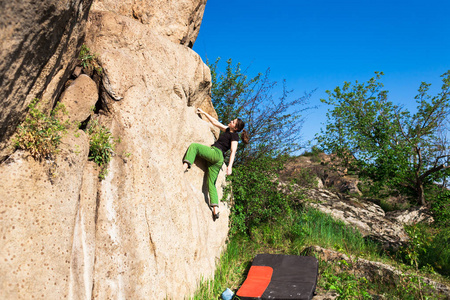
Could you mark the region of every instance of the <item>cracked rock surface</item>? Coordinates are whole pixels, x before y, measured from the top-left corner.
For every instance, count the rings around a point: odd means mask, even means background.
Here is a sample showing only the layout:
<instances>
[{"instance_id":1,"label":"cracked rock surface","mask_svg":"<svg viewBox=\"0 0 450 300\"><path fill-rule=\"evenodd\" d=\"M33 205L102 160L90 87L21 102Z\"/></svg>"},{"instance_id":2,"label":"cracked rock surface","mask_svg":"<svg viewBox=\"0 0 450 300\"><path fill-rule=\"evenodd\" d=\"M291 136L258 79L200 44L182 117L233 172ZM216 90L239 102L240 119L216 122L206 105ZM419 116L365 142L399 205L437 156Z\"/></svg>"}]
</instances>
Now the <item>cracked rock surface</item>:
<instances>
[{"instance_id":1,"label":"cracked rock surface","mask_svg":"<svg viewBox=\"0 0 450 300\"><path fill-rule=\"evenodd\" d=\"M408 237L403 228L403 224L393 219L387 217L384 211L377 204L346 195L342 196L325 189L310 189L306 191L307 197L313 201L307 204L342 221L357 228L363 236L373 239L381 243L384 248L390 248L397 249L399 246L408 241Z\"/></svg>"}]
</instances>

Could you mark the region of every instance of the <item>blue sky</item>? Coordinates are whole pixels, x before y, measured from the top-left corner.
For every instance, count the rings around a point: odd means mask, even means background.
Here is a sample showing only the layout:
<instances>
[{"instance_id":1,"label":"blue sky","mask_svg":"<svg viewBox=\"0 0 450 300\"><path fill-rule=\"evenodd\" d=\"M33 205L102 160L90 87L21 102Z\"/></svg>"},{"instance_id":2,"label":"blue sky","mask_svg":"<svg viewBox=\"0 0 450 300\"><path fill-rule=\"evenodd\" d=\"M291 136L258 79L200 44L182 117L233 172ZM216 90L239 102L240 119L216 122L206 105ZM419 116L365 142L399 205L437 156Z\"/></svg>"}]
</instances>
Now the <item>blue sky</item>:
<instances>
[{"instance_id":1,"label":"blue sky","mask_svg":"<svg viewBox=\"0 0 450 300\"><path fill-rule=\"evenodd\" d=\"M241 62L243 68L249 66L249 76L271 68L271 79L280 82L286 78L288 88L294 90L293 95L298 97L309 91L317 88L311 99L311 105L319 105L319 108L309 113L304 126L304 141L312 139L326 120L325 114L328 107L320 103L320 98L326 98L325 90L331 90L345 81L366 81L373 76L375 71L383 71L385 75L382 80L389 93L391 101L413 111L415 107L414 97L421 82L432 83L432 91L437 92L441 87L440 75L450 69L450 0L407 1L363 0L356 1L344 0L337 1L325 0L294 0L276 1L254 0L208 0L199 35L193 48L204 60L208 59L213 61L220 56L224 67L226 58L232 58L234 62Z\"/></svg>"}]
</instances>

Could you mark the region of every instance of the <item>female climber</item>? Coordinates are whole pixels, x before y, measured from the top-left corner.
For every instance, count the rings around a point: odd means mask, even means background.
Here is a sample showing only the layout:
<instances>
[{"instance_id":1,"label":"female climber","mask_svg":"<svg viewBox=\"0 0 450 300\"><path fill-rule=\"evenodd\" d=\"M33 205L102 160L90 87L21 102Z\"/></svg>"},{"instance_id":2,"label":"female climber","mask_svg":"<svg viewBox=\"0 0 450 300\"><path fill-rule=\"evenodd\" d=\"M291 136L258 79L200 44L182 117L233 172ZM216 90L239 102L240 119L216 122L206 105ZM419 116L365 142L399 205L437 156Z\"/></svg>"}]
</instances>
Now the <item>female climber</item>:
<instances>
[{"instance_id":1,"label":"female climber","mask_svg":"<svg viewBox=\"0 0 450 300\"><path fill-rule=\"evenodd\" d=\"M187 171L195 160L196 156L198 156L204 159L208 162L208 166L207 181L210 198L210 206L212 207L213 217L214 220L219 217L219 205L217 191L215 185L218 175L223 163L226 152L231 149L231 152L228 166L226 172L227 176L232 174L232 168L238 146L239 136L238 132L242 131L241 135L242 141L246 144L248 143L249 139L247 132L243 130L245 123L240 119L234 119L226 126L221 123L210 115L205 112L201 109L197 108L197 113L205 115L210 122L224 132L220 136L218 140L211 147L196 143L192 143L189 147L184 158L183 163L184 170Z\"/></svg>"}]
</instances>

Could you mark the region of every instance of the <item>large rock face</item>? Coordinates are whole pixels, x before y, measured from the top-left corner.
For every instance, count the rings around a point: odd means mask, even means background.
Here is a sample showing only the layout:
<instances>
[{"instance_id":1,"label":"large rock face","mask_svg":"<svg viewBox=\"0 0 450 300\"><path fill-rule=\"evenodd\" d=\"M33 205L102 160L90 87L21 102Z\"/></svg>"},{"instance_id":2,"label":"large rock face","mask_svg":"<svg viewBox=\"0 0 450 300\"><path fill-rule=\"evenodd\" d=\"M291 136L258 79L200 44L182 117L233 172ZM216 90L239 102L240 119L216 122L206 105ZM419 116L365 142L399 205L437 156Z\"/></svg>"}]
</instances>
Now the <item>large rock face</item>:
<instances>
[{"instance_id":1,"label":"large rock face","mask_svg":"<svg viewBox=\"0 0 450 300\"><path fill-rule=\"evenodd\" d=\"M190 49L153 32L150 28L132 19L109 12L92 13L88 30L87 43L98 55L108 80L109 90L122 100L118 101L110 100L108 107L114 117L110 122L114 134L121 137L121 142L116 152L121 156L113 160L108 176L102 183L99 193L99 207L97 227L102 229L97 236L95 272L94 277L94 296L101 299L112 298L122 295L128 299L151 298L181 298L193 291L202 275L211 276L215 266L215 260L219 255L227 235L227 212L216 222L211 221L211 213L205 201L206 187L203 181L205 168L202 164L185 174L182 170L182 158L191 141L212 145L214 139L208 124L195 114L195 106L199 107L211 102L207 94L210 83L210 71L197 55ZM125 163L122 153L131 153L129 161Z\"/></svg>"},{"instance_id":2,"label":"large rock face","mask_svg":"<svg viewBox=\"0 0 450 300\"><path fill-rule=\"evenodd\" d=\"M155 0L96 0L93 6L93 10L111 11L116 13L122 15L135 19L151 28L152 32L168 37L173 42L182 44L192 48L198 34L206 3L206 0L179 0L175 1Z\"/></svg>"},{"instance_id":3,"label":"large rock face","mask_svg":"<svg viewBox=\"0 0 450 300\"><path fill-rule=\"evenodd\" d=\"M11 151L7 149L9 137L13 134L16 126L23 120L27 106L34 97L45 98L51 107L73 68L74 59L82 42L85 23L90 6L93 0L44 0L39 2L28 0L23 1L0 1L0 38L1 42L0 79L0 96L1 100L0 113L0 161Z\"/></svg>"},{"instance_id":4,"label":"large rock face","mask_svg":"<svg viewBox=\"0 0 450 300\"><path fill-rule=\"evenodd\" d=\"M182 171L182 161L185 151L191 142L213 144L214 136L208 123L195 115L195 108L200 107L215 115L208 93L211 85L209 69L192 50L145 23L109 10L90 12L86 43L98 56L103 68L103 79L99 90L93 81L82 75L70 84L60 98L70 113L60 117L73 123L82 121L89 116L110 128L113 135L121 139L108 166L109 171L104 180L98 180L99 171L94 163L88 161L89 144L87 134L70 126L55 160L37 161L23 151L17 151L0 164L0 272L8 276L0 276L0 299L6 299L183 299L194 291L201 278L210 278L213 274L216 262L224 246L228 230L228 210L225 204L221 204L221 217L214 222L209 208L205 175L206 165L199 159L187 174ZM222 170L217 183L220 198L225 177ZM66 84L53 77L47 88ZM101 94L95 113L89 110L91 106Z\"/></svg>"},{"instance_id":5,"label":"large rock face","mask_svg":"<svg viewBox=\"0 0 450 300\"><path fill-rule=\"evenodd\" d=\"M61 152L55 161L36 161L26 153L18 151L8 158L0 167L0 224L1 230L0 255L1 259L0 272L5 275L0 277L0 299L26 299L37 298L58 299L68 295L71 263L73 259L72 250L74 239L74 221L77 214L80 191L83 185L83 171L87 163L86 157L89 148L87 136L80 130L77 138L74 131L66 136L60 148Z\"/></svg>"}]
</instances>

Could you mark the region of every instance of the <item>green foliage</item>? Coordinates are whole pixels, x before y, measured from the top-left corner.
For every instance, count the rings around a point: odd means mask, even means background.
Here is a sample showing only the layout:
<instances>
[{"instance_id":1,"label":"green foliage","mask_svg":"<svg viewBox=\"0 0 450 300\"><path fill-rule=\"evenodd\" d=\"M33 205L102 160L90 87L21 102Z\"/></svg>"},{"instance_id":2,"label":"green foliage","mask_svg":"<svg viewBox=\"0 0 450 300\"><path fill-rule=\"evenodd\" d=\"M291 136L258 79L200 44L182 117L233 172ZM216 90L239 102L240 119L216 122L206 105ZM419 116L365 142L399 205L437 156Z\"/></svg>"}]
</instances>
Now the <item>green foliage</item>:
<instances>
[{"instance_id":1,"label":"green foliage","mask_svg":"<svg viewBox=\"0 0 450 300\"><path fill-rule=\"evenodd\" d=\"M50 157L57 153L57 149L61 141L62 136L65 132L66 126L55 117L57 112L64 109L64 105L58 104L49 116L39 108L39 99L37 99L32 100L28 107L29 109L27 117L18 128L17 136L15 138L15 145L17 148L29 151L33 157L37 159Z\"/></svg>"},{"instance_id":2,"label":"green foliage","mask_svg":"<svg viewBox=\"0 0 450 300\"><path fill-rule=\"evenodd\" d=\"M106 166L109 162L114 151L115 145L120 140L114 139L109 129L99 124L97 120L93 120L89 125L87 129L87 132L89 136L90 147L89 152L89 159L95 162L101 169L100 177L102 180L106 176L107 172Z\"/></svg>"},{"instance_id":3,"label":"green foliage","mask_svg":"<svg viewBox=\"0 0 450 300\"><path fill-rule=\"evenodd\" d=\"M329 100L321 99L324 103L334 106L327 114L328 119L326 128L318 138L320 144L326 151L334 153L343 158L346 165L355 164L361 171L361 175L370 178L375 192L387 187L393 191L413 195L421 205L425 203L424 190L435 181L445 180L449 175L448 171L450 158L446 127L450 110L449 96L450 92L450 72L443 74L441 92L435 97L428 96L429 84L422 83L416 97L417 111L414 115L387 100L387 91L382 90L383 85L379 81L383 73L376 72L376 76L364 84L357 81L353 85L347 81L342 87L338 87L332 92L328 90Z\"/></svg>"},{"instance_id":4,"label":"green foliage","mask_svg":"<svg viewBox=\"0 0 450 300\"><path fill-rule=\"evenodd\" d=\"M85 68L92 64L93 59L94 61L95 55L90 53L90 49L85 45L83 44L80 51L79 56L80 61L81 59L81 65Z\"/></svg>"},{"instance_id":5,"label":"green foliage","mask_svg":"<svg viewBox=\"0 0 450 300\"><path fill-rule=\"evenodd\" d=\"M320 283L322 287L326 290L332 290L336 291L340 295L335 299L372 299L372 296L368 293L369 285L368 280L364 277L358 278L353 274L348 271L340 272L337 273L331 270L331 268L326 268L321 275L321 279ZM342 265L346 268L349 264L344 260L342 260L337 264Z\"/></svg>"},{"instance_id":6,"label":"green foliage","mask_svg":"<svg viewBox=\"0 0 450 300\"><path fill-rule=\"evenodd\" d=\"M269 79L270 69L251 78L246 75L246 71L241 70L240 63L233 65L232 60L228 59L224 74L219 74L218 65L220 57L213 63L207 62L212 74L212 86L211 91L213 104L219 117L219 121L225 124L236 118L241 118L246 124L245 128L250 136L250 144L245 147L241 142L235 160L237 164L252 159L269 154L277 155L295 152L300 149L301 136L300 132L303 122L303 113L309 109L307 104L311 94L298 98L291 98L291 91L287 91L285 81L283 81L282 90L278 92L278 84ZM277 98L276 93L280 94Z\"/></svg>"},{"instance_id":7,"label":"green foliage","mask_svg":"<svg viewBox=\"0 0 450 300\"><path fill-rule=\"evenodd\" d=\"M434 188L432 192L433 196L431 200L430 199L431 209L435 221L439 226L446 227L450 227L450 190L442 188Z\"/></svg>"},{"instance_id":8,"label":"green foliage","mask_svg":"<svg viewBox=\"0 0 450 300\"><path fill-rule=\"evenodd\" d=\"M416 224L405 228L410 238L410 242L399 251L400 258L417 269L428 269L428 271L437 272L446 276L450 276L450 227L432 228L426 226L422 224Z\"/></svg>"},{"instance_id":9,"label":"green foliage","mask_svg":"<svg viewBox=\"0 0 450 300\"><path fill-rule=\"evenodd\" d=\"M410 240L408 243L401 251L408 263L415 267L417 270L419 267L419 258L420 254L425 253L427 248L431 243L433 237L421 231L417 225L414 225L405 227L405 231L408 233Z\"/></svg>"},{"instance_id":10,"label":"green foliage","mask_svg":"<svg viewBox=\"0 0 450 300\"><path fill-rule=\"evenodd\" d=\"M301 212L295 220L295 224L292 225L293 230L300 233L298 236L304 238L307 245L319 245L326 248L332 248L338 251L346 253L352 253L356 255L380 255L380 250L374 242L364 239L360 232L339 220L336 220L331 216L312 208L306 208L298 212Z\"/></svg>"},{"instance_id":11,"label":"green foliage","mask_svg":"<svg viewBox=\"0 0 450 300\"><path fill-rule=\"evenodd\" d=\"M85 45L83 44L80 51L79 55L79 59L82 67L86 69L93 69L99 74L101 74L103 70L102 71L102 67L98 64L97 58L95 54L91 53L90 49Z\"/></svg>"},{"instance_id":12,"label":"green foliage","mask_svg":"<svg viewBox=\"0 0 450 300\"><path fill-rule=\"evenodd\" d=\"M356 275L352 269L352 265L344 260L332 263L319 262L319 267L321 275L318 284L319 287L327 291L332 290L336 291L339 295L336 299L379 299L377 297L393 299L408 299L412 300L419 299L445 299L445 295L438 295L433 287L425 283L418 275L412 274L402 274L395 279L395 282L388 282L385 277L375 278L371 282L367 278Z\"/></svg>"},{"instance_id":13,"label":"green foliage","mask_svg":"<svg viewBox=\"0 0 450 300\"><path fill-rule=\"evenodd\" d=\"M221 256L215 271L214 278L213 280L202 280L197 290L191 299L198 300L212 299L217 300L219 295L227 288L236 289L244 280L256 251L257 245L249 241L247 237L235 236L229 240L226 250Z\"/></svg>"},{"instance_id":14,"label":"green foliage","mask_svg":"<svg viewBox=\"0 0 450 300\"><path fill-rule=\"evenodd\" d=\"M426 284L420 277L413 275L409 275L403 274L398 283L393 290L388 292L396 297L394 298L401 299L409 300L422 299L446 299L442 296L439 297L436 293L434 288Z\"/></svg>"},{"instance_id":15,"label":"green foliage","mask_svg":"<svg viewBox=\"0 0 450 300\"><path fill-rule=\"evenodd\" d=\"M406 210L410 208L411 206L412 205L408 202L390 202L385 199L380 199L378 205L382 208L384 212L394 211L401 210Z\"/></svg>"},{"instance_id":16,"label":"green foliage","mask_svg":"<svg viewBox=\"0 0 450 300\"><path fill-rule=\"evenodd\" d=\"M252 227L262 223L275 220L279 217L289 213L294 203L293 199L294 195L289 196L281 192L279 189L277 178L277 172L282 166L283 162L282 158L276 159L266 156L248 162L234 169L233 173L229 178L232 182L231 187L233 195L234 204L232 208L231 222L232 226L231 229L232 233L241 232L251 232Z\"/></svg>"},{"instance_id":17,"label":"green foliage","mask_svg":"<svg viewBox=\"0 0 450 300\"><path fill-rule=\"evenodd\" d=\"M445 276L450 277L450 227L443 227L441 228L437 228L435 233L433 233L433 237L431 243L427 245L426 249L423 253L419 258L420 268L427 268L435 271Z\"/></svg>"}]
</instances>

